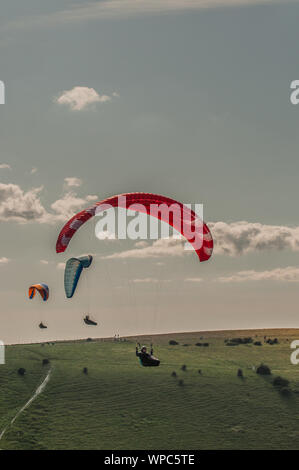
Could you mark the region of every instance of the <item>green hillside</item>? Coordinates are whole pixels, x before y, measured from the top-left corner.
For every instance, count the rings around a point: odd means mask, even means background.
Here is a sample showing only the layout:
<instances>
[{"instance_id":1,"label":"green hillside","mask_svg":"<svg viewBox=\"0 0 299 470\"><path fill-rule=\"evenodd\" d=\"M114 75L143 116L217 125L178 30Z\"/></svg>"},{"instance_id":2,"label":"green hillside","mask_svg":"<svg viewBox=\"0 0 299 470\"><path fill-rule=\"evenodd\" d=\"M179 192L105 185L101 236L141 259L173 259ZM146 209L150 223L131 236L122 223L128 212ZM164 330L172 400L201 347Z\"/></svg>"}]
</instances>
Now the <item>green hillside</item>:
<instances>
[{"instance_id":1,"label":"green hillside","mask_svg":"<svg viewBox=\"0 0 299 470\"><path fill-rule=\"evenodd\" d=\"M298 449L299 435L299 366L290 364L290 344L293 339L299 339L299 330L249 331L194 333L155 336L155 354L162 360L159 368L142 368L134 356L135 337L122 342L104 341L57 343L53 345L39 345L11 346L6 348L6 365L0 365L0 433L31 396L46 376L49 366L41 365L44 358L50 359L52 369L50 381L44 391L17 419L7 430L0 442L0 449L248 449ZM262 341L262 346L249 345L225 346L224 338L252 336L255 341ZM285 395L272 385L273 377L279 375L290 381L290 394ZM271 367L272 377L260 376L252 368L262 362ZM263 343L264 335L279 338L279 344L271 345ZM26 374L23 378L17 374L18 367L26 368ZM196 342L209 342L209 347L197 347ZM168 345L170 338L178 341L180 345L172 346ZM244 379L237 377L238 368L243 369ZM150 342L150 338L143 337L138 340L143 343ZM88 375L83 374L83 367L88 367ZM177 378L170 376L174 370L178 374ZM184 363L187 367L186 372L180 369ZM183 380L185 384L179 386L179 380Z\"/></svg>"}]
</instances>

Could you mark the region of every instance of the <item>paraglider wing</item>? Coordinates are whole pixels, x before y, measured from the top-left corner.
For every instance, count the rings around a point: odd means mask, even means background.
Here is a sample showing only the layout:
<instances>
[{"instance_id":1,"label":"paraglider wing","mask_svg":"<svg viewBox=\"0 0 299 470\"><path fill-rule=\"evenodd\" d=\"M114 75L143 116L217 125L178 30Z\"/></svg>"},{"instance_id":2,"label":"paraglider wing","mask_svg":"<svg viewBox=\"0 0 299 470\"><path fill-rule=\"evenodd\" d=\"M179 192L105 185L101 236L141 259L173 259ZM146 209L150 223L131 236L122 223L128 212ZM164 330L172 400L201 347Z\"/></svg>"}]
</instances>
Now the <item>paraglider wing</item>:
<instances>
[{"instance_id":1,"label":"paraglider wing","mask_svg":"<svg viewBox=\"0 0 299 470\"><path fill-rule=\"evenodd\" d=\"M46 284L42 283L38 284L31 285L29 288L29 292L28 293L29 299L33 299L36 293L37 290L41 296L43 300L43 301L47 301L49 297L49 288Z\"/></svg>"},{"instance_id":2,"label":"paraglider wing","mask_svg":"<svg viewBox=\"0 0 299 470\"><path fill-rule=\"evenodd\" d=\"M65 269L64 278L64 283L65 291L67 298L71 298L75 291L83 268L87 268L91 265L92 261L92 255L89 255L76 258L71 258L67 261Z\"/></svg>"},{"instance_id":3,"label":"paraglider wing","mask_svg":"<svg viewBox=\"0 0 299 470\"><path fill-rule=\"evenodd\" d=\"M128 208L151 215L167 223L172 226L186 238L193 247L197 254L200 261L205 261L210 258L213 250L213 241L212 236L208 227L204 222L200 221L198 215L186 206L179 202L164 196L147 193L128 193L110 197L96 203L92 206L78 213L68 221L62 229L58 237L56 245L56 252L60 253L65 251L70 241L78 229L86 222L97 213L107 210L107 206L116 207ZM153 214L152 207L156 205L158 206L165 205L169 208L174 205L179 208L180 213L180 217L164 217L163 211L158 211ZM194 240L194 235L192 235L192 229L201 233L202 239L200 246Z\"/></svg>"}]
</instances>

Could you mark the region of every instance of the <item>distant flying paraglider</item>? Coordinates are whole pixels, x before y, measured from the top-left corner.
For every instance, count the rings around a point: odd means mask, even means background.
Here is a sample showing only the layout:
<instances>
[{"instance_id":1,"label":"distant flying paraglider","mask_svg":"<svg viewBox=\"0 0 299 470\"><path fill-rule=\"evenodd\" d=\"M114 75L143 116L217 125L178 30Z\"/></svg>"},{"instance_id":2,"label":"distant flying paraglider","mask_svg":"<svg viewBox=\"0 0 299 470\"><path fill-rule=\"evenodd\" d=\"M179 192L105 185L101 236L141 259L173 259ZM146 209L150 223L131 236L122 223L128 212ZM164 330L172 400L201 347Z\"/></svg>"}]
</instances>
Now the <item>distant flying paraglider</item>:
<instances>
[{"instance_id":1,"label":"distant flying paraglider","mask_svg":"<svg viewBox=\"0 0 299 470\"><path fill-rule=\"evenodd\" d=\"M97 326L97 322L94 322L96 321L90 319L89 315L86 315L83 320L84 320L84 323L90 326Z\"/></svg>"},{"instance_id":2,"label":"distant flying paraglider","mask_svg":"<svg viewBox=\"0 0 299 470\"><path fill-rule=\"evenodd\" d=\"M29 299L33 299L35 296L36 292L39 292L40 296L42 297L43 301L47 301L49 297L49 286L43 283L38 283L40 284L34 284L29 287L29 289L28 293Z\"/></svg>"},{"instance_id":3,"label":"distant flying paraglider","mask_svg":"<svg viewBox=\"0 0 299 470\"><path fill-rule=\"evenodd\" d=\"M64 274L64 284L66 296L67 298L71 298L74 294L83 268L87 268L91 265L93 258L90 254L82 257L75 258L71 258L67 261Z\"/></svg>"},{"instance_id":4,"label":"distant flying paraglider","mask_svg":"<svg viewBox=\"0 0 299 470\"><path fill-rule=\"evenodd\" d=\"M36 292L39 292L40 296L45 303L48 300L49 296L49 288L47 284L43 283L37 283L39 284L34 284L29 287L28 296L31 301L35 296ZM40 329L46 329L47 327L48 326L44 325L42 321L41 321L39 325L38 325Z\"/></svg>"}]
</instances>

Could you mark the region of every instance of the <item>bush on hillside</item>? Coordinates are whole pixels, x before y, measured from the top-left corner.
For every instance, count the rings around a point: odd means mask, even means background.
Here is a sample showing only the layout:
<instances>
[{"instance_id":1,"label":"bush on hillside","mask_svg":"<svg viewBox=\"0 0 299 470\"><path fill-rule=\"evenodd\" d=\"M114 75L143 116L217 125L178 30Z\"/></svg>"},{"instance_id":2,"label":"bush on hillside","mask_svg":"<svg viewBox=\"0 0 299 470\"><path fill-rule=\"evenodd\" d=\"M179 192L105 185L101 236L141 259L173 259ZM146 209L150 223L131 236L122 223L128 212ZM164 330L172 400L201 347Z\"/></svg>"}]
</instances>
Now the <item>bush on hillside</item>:
<instances>
[{"instance_id":1,"label":"bush on hillside","mask_svg":"<svg viewBox=\"0 0 299 470\"><path fill-rule=\"evenodd\" d=\"M26 369L24 368L19 368L18 370L18 374L22 376L24 376L26 372Z\"/></svg>"},{"instance_id":2,"label":"bush on hillside","mask_svg":"<svg viewBox=\"0 0 299 470\"><path fill-rule=\"evenodd\" d=\"M43 367L44 365L48 365L50 363L49 359L43 359L42 362Z\"/></svg>"},{"instance_id":3,"label":"bush on hillside","mask_svg":"<svg viewBox=\"0 0 299 470\"><path fill-rule=\"evenodd\" d=\"M87 375L88 373L88 368L86 367L83 368L83 373Z\"/></svg>"},{"instance_id":4,"label":"bush on hillside","mask_svg":"<svg viewBox=\"0 0 299 470\"><path fill-rule=\"evenodd\" d=\"M169 345L178 345L179 343L178 342L174 340L170 340L169 343Z\"/></svg>"},{"instance_id":5,"label":"bush on hillside","mask_svg":"<svg viewBox=\"0 0 299 470\"><path fill-rule=\"evenodd\" d=\"M236 338L232 338L228 340L225 341L227 342L237 344L248 344L253 343L253 339L250 337L246 337L242 338L238 337Z\"/></svg>"},{"instance_id":6,"label":"bush on hillside","mask_svg":"<svg viewBox=\"0 0 299 470\"><path fill-rule=\"evenodd\" d=\"M257 374L264 375L271 375L271 371L269 367L267 365L263 364L261 364L261 365L257 367L256 372Z\"/></svg>"},{"instance_id":7,"label":"bush on hillside","mask_svg":"<svg viewBox=\"0 0 299 470\"><path fill-rule=\"evenodd\" d=\"M256 346L262 346L262 343L259 341L255 341L254 344Z\"/></svg>"},{"instance_id":8,"label":"bush on hillside","mask_svg":"<svg viewBox=\"0 0 299 470\"><path fill-rule=\"evenodd\" d=\"M276 338L273 339L269 338L266 342L267 344L272 345L279 344L278 339Z\"/></svg>"},{"instance_id":9,"label":"bush on hillside","mask_svg":"<svg viewBox=\"0 0 299 470\"><path fill-rule=\"evenodd\" d=\"M291 390L287 387L283 387L279 390L282 395L285 396L285 397L290 395L291 394Z\"/></svg>"},{"instance_id":10,"label":"bush on hillside","mask_svg":"<svg viewBox=\"0 0 299 470\"><path fill-rule=\"evenodd\" d=\"M183 365L182 365L181 369L182 371L186 371L187 370L187 366L185 364Z\"/></svg>"},{"instance_id":11,"label":"bush on hillside","mask_svg":"<svg viewBox=\"0 0 299 470\"><path fill-rule=\"evenodd\" d=\"M287 387L289 385L289 381L288 380L283 378L279 376L278 376L274 378L273 383L274 386L282 388Z\"/></svg>"}]
</instances>

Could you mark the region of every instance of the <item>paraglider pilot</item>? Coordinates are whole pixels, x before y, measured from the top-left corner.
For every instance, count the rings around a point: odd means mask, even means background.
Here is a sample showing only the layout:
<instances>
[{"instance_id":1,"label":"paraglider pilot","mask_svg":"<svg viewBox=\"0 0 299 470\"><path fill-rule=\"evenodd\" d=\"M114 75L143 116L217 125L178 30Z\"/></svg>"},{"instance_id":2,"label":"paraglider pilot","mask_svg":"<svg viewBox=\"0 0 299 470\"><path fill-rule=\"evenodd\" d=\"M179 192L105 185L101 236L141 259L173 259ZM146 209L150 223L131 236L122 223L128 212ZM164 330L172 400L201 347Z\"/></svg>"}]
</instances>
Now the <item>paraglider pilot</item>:
<instances>
[{"instance_id":1,"label":"paraglider pilot","mask_svg":"<svg viewBox=\"0 0 299 470\"><path fill-rule=\"evenodd\" d=\"M153 356L153 348L151 343L151 350L149 354L147 351L147 350L146 346L142 346L140 351L139 353L138 346L136 346L136 355L139 359L142 366L159 366L160 362L158 359Z\"/></svg>"}]
</instances>

